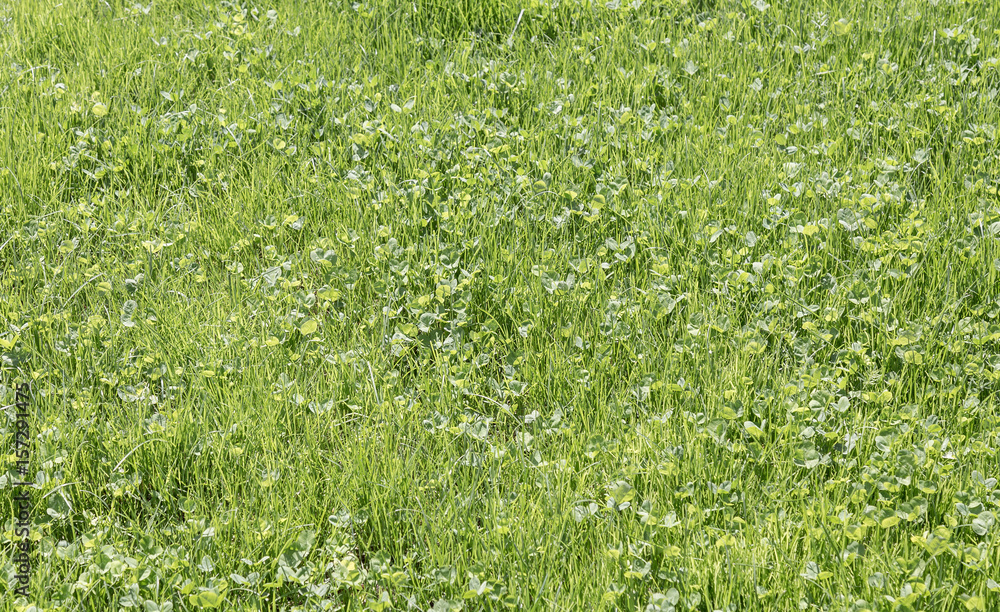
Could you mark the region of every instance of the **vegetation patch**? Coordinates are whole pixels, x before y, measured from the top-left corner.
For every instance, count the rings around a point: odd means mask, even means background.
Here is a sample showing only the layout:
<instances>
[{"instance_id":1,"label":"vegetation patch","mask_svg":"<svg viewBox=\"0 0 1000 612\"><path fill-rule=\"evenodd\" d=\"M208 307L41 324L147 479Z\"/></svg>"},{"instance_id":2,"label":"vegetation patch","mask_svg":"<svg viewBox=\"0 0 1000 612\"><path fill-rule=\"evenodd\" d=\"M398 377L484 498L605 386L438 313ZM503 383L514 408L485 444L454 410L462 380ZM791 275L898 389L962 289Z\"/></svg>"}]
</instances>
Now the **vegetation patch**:
<instances>
[{"instance_id":1,"label":"vegetation patch","mask_svg":"<svg viewBox=\"0 0 1000 612\"><path fill-rule=\"evenodd\" d=\"M986 611L1000 608L1000 488L998 482L1000 351L1000 68L998 4L987 2L639 1L287 1L272 5L210 0L21 1L0 5L0 420L7 450L0 472L0 610L32 611L363 610Z\"/></svg>"}]
</instances>

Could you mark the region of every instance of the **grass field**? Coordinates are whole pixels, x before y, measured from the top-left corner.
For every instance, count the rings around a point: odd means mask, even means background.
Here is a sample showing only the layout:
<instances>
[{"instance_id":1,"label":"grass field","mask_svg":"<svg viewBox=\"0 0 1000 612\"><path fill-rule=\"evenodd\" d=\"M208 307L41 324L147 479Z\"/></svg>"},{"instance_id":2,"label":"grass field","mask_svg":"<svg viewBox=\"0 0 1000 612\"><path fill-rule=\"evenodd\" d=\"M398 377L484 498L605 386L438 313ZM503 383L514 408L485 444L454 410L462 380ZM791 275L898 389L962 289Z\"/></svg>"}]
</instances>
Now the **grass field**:
<instances>
[{"instance_id":1,"label":"grass field","mask_svg":"<svg viewBox=\"0 0 1000 612\"><path fill-rule=\"evenodd\" d=\"M541 1L412 0L233 2L209 0L0 0L0 398L6 407L0 611L318 610L987 611L1000 609L1000 412L1000 4L983 1ZM30 383L26 403L15 407L15 387ZM16 442L30 428L27 463Z\"/></svg>"}]
</instances>

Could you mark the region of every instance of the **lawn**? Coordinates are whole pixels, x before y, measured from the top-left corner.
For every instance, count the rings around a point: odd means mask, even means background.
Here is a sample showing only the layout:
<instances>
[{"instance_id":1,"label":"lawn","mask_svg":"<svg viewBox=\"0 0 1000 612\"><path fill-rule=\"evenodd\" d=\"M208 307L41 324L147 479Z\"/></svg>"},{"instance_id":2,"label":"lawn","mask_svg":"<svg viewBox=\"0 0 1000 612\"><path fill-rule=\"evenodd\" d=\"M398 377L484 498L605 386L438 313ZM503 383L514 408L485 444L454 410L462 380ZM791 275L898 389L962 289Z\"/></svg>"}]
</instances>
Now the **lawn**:
<instances>
[{"instance_id":1,"label":"lawn","mask_svg":"<svg viewBox=\"0 0 1000 612\"><path fill-rule=\"evenodd\" d=\"M1000 147L1000 4L988 1L542 0L275 0L272 5L211 0L0 0L0 404L4 404L0 612L421 610L824 611L980 611L1000 610Z\"/></svg>"}]
</instances>

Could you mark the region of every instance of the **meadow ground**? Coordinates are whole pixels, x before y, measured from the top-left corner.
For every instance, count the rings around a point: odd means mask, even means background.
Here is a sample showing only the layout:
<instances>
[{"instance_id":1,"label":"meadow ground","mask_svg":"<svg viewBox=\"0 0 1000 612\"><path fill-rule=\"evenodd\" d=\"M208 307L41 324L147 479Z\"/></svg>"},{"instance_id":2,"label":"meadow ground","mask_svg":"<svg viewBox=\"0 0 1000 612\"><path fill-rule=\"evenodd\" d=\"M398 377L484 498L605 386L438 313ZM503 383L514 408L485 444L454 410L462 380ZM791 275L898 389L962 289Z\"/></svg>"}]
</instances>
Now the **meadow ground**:
<instances>
[{"instance_id":1,"label":"meadow ground","mask_svg":"<svg viewBox=\"0 0 1000 612\"><path fill-rule=\"evenodd\" d=\"M0 312L6 475L1 477L0 611L320 610L933 610L1000 610L999 524L1000 236L1000 5L987 1L561 1L387 0L244 3L211 0L1 0L0 7ZM27 400L17 406L14 388L29 382Z\"/></svg>"}]
</instances>

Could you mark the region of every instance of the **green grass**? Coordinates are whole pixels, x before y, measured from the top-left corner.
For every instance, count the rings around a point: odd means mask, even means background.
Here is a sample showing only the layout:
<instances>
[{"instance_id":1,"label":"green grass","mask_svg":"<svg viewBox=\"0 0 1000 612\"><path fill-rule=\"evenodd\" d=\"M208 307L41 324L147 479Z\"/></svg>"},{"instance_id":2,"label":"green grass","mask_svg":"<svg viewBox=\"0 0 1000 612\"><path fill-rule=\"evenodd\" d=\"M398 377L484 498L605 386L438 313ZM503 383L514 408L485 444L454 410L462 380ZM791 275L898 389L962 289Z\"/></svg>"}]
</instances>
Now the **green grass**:
<instances>
[{"instance_id":1,"label":"green grass","mask_svg":"<svg viewBox=\"0 0 1000 612\"><path fill-rule=\"evenodd\" d=\"M4 406L20 382L30 382L33 568L29 599L16 594L15 410L7 412L0 610L338 610L996 610L1000 604L999 382L1000 378L1000 9L992 2L612 2L279 2L277 6L200 1L9 0L0 7L0 344Z\"/></svg>"}]
</instances>

